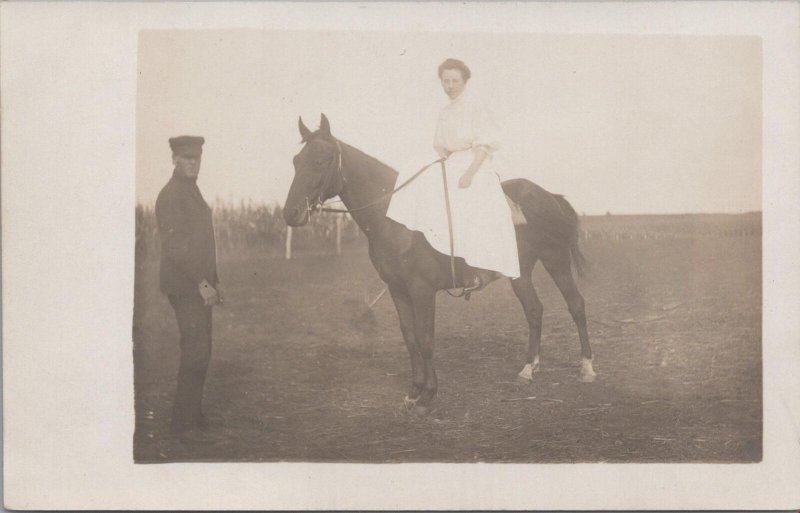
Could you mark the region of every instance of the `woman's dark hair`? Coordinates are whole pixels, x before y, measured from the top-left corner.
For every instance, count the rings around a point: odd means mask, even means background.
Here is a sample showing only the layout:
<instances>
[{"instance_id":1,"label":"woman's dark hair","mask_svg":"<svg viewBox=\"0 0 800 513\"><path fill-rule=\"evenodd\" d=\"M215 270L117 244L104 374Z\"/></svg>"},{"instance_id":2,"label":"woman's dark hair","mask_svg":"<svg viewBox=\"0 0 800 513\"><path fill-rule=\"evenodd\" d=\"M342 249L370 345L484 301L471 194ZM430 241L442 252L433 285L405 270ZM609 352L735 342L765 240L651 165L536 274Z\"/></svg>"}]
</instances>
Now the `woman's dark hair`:
<instances>
[{"instance_id":1,"label":"woman's dark hair","mask_svg":"<svg viewBox=\"0 0 800 513\"><path fill-rule=\"evenodd\" d=\"M438 66L438 75L441 80L443 72L448 69L454 69L459 70L465 82L469 80L471 76L471 71L463 61L456 59L452 58L448 58Z\"/></svg>"}]
</instances>

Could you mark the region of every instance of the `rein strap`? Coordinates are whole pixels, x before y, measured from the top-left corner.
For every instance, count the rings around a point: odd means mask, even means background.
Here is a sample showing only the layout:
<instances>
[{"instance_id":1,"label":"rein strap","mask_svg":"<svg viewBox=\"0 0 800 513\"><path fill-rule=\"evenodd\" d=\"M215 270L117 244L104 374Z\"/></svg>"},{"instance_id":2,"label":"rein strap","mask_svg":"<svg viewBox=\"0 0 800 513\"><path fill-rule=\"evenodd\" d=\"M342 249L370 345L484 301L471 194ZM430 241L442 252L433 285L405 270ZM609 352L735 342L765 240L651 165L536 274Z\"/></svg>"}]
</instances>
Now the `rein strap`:
<instances>
[{"instance_id":1,"label":"rein strap","mask_svg":"<svg viewBox=\"0 0 800 513\"><path fill-rule=\"evenodd\" d=\"M457 289L454 254L454 241L452 217L451 210L445 164L442 160L441 166L444 194L448 225L450 252L450 264L453 289Z\"/></svg>"},{"instance_id":2,"label":"rein strap","mask_svg":"<svg viewBox=\"0 0 800 513\"><path fill-rule=\"evenodd\" d=\"M426 165L405 181L393 190L370 203L356 208L344 209L337 209L323 206L321 203L318 209L322 212L343 213L350 213L366 209L374 206L386 200L394 195L420 176L427 170L439 162L441 166L445 201L448 225L450 252L450 266L453 289L458 289L455 266L453 225L445 165L446 157L442 157ZM343 181L346 181L342 172L342 151L337 140L337 146L339 150L337 171L340 175ZM459 293L452 293L448 290L446 290L448 294L454 297L460 297L466 295L466 291L462 289ZM327 187L329 179L325 179L325 186Z\"/></svg>"},{"instance_id":3,"label":"rein strap","mask_svg":"<svg viewBox=\"0 0 800 513\"><path fill-rule=\"evenodd\" d=\"M440 158L426 165L404 182L393 190L370 203L359 207L348 209L337 209L322 206L319 210L323 212L344 213L350 213L366 209L374 206L386 200L405 187L418 177L428 169L437 163L441 163L443 167L445 158ZM341 173L341 153L340 151L339 164L339 170Z\"/></svg>"}]
</instances>

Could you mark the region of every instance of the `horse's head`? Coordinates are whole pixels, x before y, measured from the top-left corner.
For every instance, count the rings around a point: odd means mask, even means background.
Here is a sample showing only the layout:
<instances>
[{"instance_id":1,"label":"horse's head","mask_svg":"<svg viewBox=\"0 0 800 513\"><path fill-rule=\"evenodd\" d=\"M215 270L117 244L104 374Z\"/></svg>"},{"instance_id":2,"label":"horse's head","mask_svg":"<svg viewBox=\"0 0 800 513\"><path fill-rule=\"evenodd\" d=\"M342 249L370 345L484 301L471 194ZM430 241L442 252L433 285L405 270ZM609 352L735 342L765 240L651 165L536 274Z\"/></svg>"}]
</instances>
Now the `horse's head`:
<instances>
[{"instance_id":1,"label":"horse's head","mask_svg":"<svg viewBox=\"0 0 800 513\"><path fill-rule=\"evenodd\" d=\"M295 175L285 203L283 213L286 223L291 226L303 226L308 222L310 213L320 207L323 201L339 194L344 184L341 166L341 146L331 134L329 122L323 113L319 130L312 133L299 118L299 128L302 138L303 148L293 159Z\"/></svg>"}]
</instances>

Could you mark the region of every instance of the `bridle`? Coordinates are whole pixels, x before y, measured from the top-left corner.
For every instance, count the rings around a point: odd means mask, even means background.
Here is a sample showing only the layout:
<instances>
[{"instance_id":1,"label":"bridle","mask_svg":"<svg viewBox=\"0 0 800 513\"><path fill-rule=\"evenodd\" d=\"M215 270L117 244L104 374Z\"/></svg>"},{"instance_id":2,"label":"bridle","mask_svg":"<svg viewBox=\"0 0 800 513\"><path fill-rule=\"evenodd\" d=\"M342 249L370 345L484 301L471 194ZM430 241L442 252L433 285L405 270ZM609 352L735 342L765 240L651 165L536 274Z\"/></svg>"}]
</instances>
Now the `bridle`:
<instances>
[{"instance_id":1,"label":"bridle","mask_svg":"<svg viewBox=\"0 0 800 513\"><path fill-rule=\"evenodd\" d=\"M328 171L323 180L323 184L312 204L306 196L307 212L309 216L315 211L341 213L351 213L372 207L390 198L418 177L428 169L437 163L441 164L442 175L448 225L450 249L450 266L453 289L457 289L456 284L455 259L451 210L447 183L445 162L448 157L442 157L426 165L399 186L366 205L347 209L337 209L325 207L323 197L328 189L333 177L339 177L343 186L347 183L343 173L342 150L339 140L334 140L337 148L336 167L332 171ZM445 289L448 294L454 297L464 296L469 300L469 292L464 288L458 293L453 293Z\"/></svg>"},{"instance_id":2,"label":"bridle","mask_svg":"<svg viewBox=\"0 0 800 513\"><path fill-rule=\"evenodd\" d=\"M332 182L333 178L338 177L343 185L347 182L342 171L342 149L338 140L335 140L335 144L337 149L335 168L331 167L325 174L322 184L319 189L316 198L311 202L306 196L307 211L309 215L318 210L325 211L324 204L325 199L323 197L328 190Z\"/></svg>"},{"instance_id":3,"label":"bridle","mask_svg":"<svg viewBox=\"0 0 800 513\"><path fill-rule=\"evenodd\" d=\"M335 140L337 151L335 169L333 165L326 173L321 186L312 203L306 196L307 211L309 215L315 211L341 213L350 213L367 209L383 202L391 197L421 175L425 171L437 163L441 163L444 172L444 167L445 157L440 158L426 165L405 181L394 189L368 204L353 208L345 209L339 209L326 207L323 198L328 190L333 180L338 177L343 187L347 182L343 172L343 167L342 158L343 152L339 141ZM340 199L333 203L341 203ZM340 193L338 193L330 196L331 197Z\"/></svg>"}]
</instances>

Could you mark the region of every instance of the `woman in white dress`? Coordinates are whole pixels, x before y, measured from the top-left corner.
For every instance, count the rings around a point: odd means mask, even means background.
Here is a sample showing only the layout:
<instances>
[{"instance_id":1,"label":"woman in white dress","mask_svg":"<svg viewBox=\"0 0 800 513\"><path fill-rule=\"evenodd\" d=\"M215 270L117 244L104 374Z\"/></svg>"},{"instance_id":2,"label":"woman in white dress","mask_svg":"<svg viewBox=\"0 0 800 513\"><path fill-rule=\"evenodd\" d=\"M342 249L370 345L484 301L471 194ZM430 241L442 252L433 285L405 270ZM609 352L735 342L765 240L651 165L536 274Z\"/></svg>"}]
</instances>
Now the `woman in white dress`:
<instances>
[{"instance_id":1,"label":"woman in white dress","mask_svg":"<svg viewBox=\"0 0 800 513\"><path fill-rule=\"evenodd\" d=\"M499 147L499 130L485 105L475 101L464 92L471 75L469 68L460 60L448 59L439 66L438 72L442 86L451 101L440 111L434 139L434 148L441 157L446 157L447 179L453 226L453 253L478 271L463 278L469 289L479 289L500 275L515 279L520 275L516 237L510 210L497 175L492 166L493 154ZM442 179L437 169L433 167L391 200L387 216L411 229L422 232L433 248L442 253L450 255L450 242Z\"/></svg>"}]
</instances>

